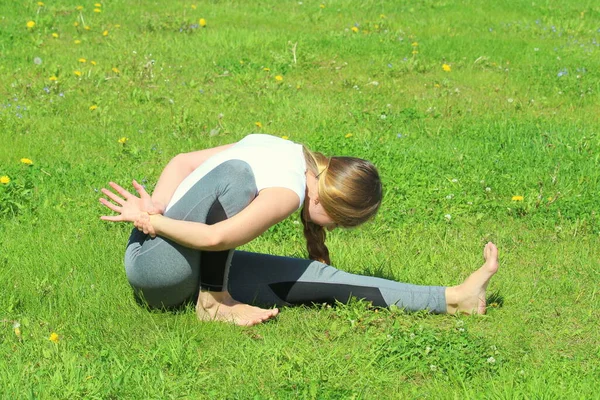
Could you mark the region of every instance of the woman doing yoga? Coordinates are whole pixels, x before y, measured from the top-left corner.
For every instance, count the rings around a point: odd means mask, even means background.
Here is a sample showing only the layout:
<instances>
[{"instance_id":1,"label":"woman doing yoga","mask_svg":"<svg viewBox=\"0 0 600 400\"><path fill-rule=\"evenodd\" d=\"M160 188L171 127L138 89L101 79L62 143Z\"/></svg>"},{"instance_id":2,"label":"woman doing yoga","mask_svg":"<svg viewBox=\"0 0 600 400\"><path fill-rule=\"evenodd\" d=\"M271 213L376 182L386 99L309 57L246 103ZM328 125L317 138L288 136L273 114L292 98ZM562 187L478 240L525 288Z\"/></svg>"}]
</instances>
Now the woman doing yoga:
<instances>
[{"instance_id":1,"label":"woman doing yoga","mask_svg":"<svg viewBox=\"0 0 600 400\"><path fill-rule=\"evenodd\" d=\"M413 311L426 309L436 313L485 313L485 288L498 267L496 246L489 242L484 249L485 263L460 285L451 287L413 285L377 278L346 273L329 266L329 255L325 242L326 230L360 225L375 216L381 202L382 189L378 171L367 161L350 157L326 157L290 141L267 135L253 134L234 144L178 155L164 168L151 197L138 182L132 181L139 198L113 182L109 184L116 193L103 188L100 202L118 215L101 217L104 221L131 222L135 225L125 253L126 275L136 294L151 307L172 308L194 300L199 319L232 322L239 325L254 325L277 316L278 308L260 308L248 303L270 306L346 301L352 296L365 299L382 308L393 305ZM310 260L234 251L236 247L249 242L300 208Z\"/></svg>"}]
</instances>

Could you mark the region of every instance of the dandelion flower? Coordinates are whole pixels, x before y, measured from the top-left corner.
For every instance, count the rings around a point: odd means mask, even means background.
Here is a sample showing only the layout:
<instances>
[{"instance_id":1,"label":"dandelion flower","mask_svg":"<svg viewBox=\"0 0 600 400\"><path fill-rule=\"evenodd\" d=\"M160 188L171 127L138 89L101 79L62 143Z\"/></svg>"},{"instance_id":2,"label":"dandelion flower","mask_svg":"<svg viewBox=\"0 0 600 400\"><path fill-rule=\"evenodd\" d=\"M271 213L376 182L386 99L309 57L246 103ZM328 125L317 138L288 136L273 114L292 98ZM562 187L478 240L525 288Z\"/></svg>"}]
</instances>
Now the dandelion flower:
<instances>
[{"instance_id":1,"label":"dandelion flower","mask_svg":"<svg viewBox=\"0 0 600 400\"><path fill-rule=\"evenodd\" d=\"M262 123L257 121L258 122L255 122L256 127L260 129L262 129L263 126Z\"/></svg>"},{"instance_id":2,"label":"dandelion flower","mask_svg":"<svg viewBox=\"0 0 600 400\"><path fill-rule=\"evenodd\" d=\"M4 175L6 176L1 176L0 179L0 184L5 184L5 185L9 183L10 183L11 179L8 176Z\"/></svg>"},{"instance_id":3,"label":"dandelion flower","mask_svg":"<svg viewBox=\"0 0 600 400\"><path fill-rule=\"evenodd\" d=\"M76 70L72 72L78 77L81 77L82 76L82 72L78 70Z\"/></svg>"},{"instance_id":4,"label":"dandelion flower","mask_svg":"<svg viewBox=\"0 0 600 400\"><path fill-rule=\"evenodd\" d=\"M512 196L512 201L523 201L524 199L524 197L520 195L514 195L516 196Z\"/></svg>"},{"instance_id":5,"label":"dandelion flower","mask_svg":"<svg viewBox=\"0 0 600 400\"><path fill-rule=\"evenodd\" d=\"M48 78L50 79L48 80L52 81L56 81L59 79L54 75Z\"/></svg>"},{"instance_id":6,"label":"dandelion flower","mask_svg":"<svg viewBox=\"0 0 600 400\"><path fill-rule=\"evenodd\" d=\"M414 55L418 54L418 51L417 50L413 50L412 53Z\"/></svg>"},{"instance_id":7,"label":"dandelion flower","mask_svg":"<svg viewBox=\"0 0 600 400\"><path fill-rule=\"evenodd\" d=\"M126 137L121 137L118 141L118 143L122 144L123 146L129 139Z\"/></svg>"},{"instance_id":8,"label":"dandelion flower","mask_svg":"<svg viewBox=\"0 0 600 400\"><path fill-rule=\"evenodd\" d=\"M354 26L351 28L352 32L357 33L359 32L359 28L355 26Z\"/></svg>"},{"instance_id":9,"label":"dandelion flower","mask_svg":"<svg viewBox=\"0 0 600 400\"><path fill-rule=\"evenodd\" d=\"M98 107L97 105L91 105L89 108L90 111L96 110Z\"/></svg>"},{"instance_id":10,"label":"dandelion flower","mask_svg":"<svg viewBox=\"0 0 600 400\"><path fill-rule=\"evenodd\" d=\"M97 65L96 61L92 60L91 59L90 64L94 66Z\"/></svg>"},{"instance_id":11,"label":"dandelion flower","mask_svg":"<svg viewBox=\"0 0 600 400\"><path fill-rule=\"evenodd\" d=\"M354 135L351 133L347 133L345 136L345 138L350 138Z\"/></svg>"},{"instance_id":12,"label":"dandelion flower","mask_svg":"<svg viewBox=\"0 0 600 400\"><path fill-rule=\"evenodd\" d=\"M41 2L37 2L37 5L41 7L45 6L45 4L44 3L40 1Z\"/></svg>"},{"instance_id":13,"label":"dandelion flower","mask_svg":"<svg viewBox=\"0 0 600 400\"><path fill-rule=\"evenodd\" d=\"M91 31L91 27L87 25L83 27L85 28L84 29L89 31L90 29Z\"/></svg>"},{"instance_id":14,"label":"dandelion flower","mask_svg":"<svg viewBox=\"0 0 600 400\"><path fill-rule=\"evenodd\" d=\"M55 32L53 33L52 34L53 39L54 38L58 38L59 36L59 34Z\"/></svg>"},{"instance_id":15,"label":"dandelion flower","mask_svg":"<svg viewBox=\"0 0 600 400\"><path fill-rule=\"evenodd\" d=\"M268 72L270 71L270 68L266 67L265 68L264 66L263 71Z\"/></svg>"},{"instance_id":16,"label":"dandelion flower","mask_svg":"<svg viewBox=\"0 0 600 400\"><path fill-rule=\"evenodd\" d=\"M319 8L320 7L322 9L324 9L326 6L324 4L320 4Z\"/></svg>"},{"instance_id":17,"label":"dandelion flower","mask_svg":"<svg viewBox=\"0 0 600 400\"><path fill-rule=\"evenodd\" d=\"M76 20L73 24L74 27L78 27L79 26L79 22L77 21Z\"/></svg>"},{"instance_id":18,"label":"dandelion flower","mask_svg":"<svg viewBox=\"0 0 600 400\"><path fill-rule=\"evenodd\" d=\"M120 72L120 70L118 68L114 67L111 69L114 73L119 74Z\"/></svg>"},{"instance_id":19,"label":"dandelion flower","mask_svg":"<svg viewBox=\"0 0 600 400\"><path fill-rule=\"evenodd\" d=\"M82 6L77 6L76 9L77 11L81 11L85 8Z\"/></svg>"},{"instance_id":20,"label":"dandelion flower","mask_svg":"<svg viewBox=\"0 0 600 400\"><path fill-rule=\"evenodd\" d=\"M451 70L451 66L445 63L442 66L443 71L448 72L452 71Z\"/></svg>"},{"instance_id":21,"label":"dandelion flower","mask_svg":"<svg viewBox=\"0 0 600 400\"><path fill-rule=\"evenodd\" d=\"M36 23L33 21L28 21L26 24L27 28L31 29L31 28L35 27Z\"/></svg>"},{"instance_id":22,"label":"dandelion flower","mask_svg":"<svg viewBox=\"0 0 600 400\"><path fill-rule=\"evenodd\" d=\"M74 40L74 44L79 45L77 44L81 44L81 40Z\"/></svg>"},{"instance_id":23,"label":"dandelion flower","mask_svg":"<svg viewBox=\"0 0 600 400\"><path fill-rule=\"evenodd\" d=\"M413 42L411 45L411 46L416 47L418 47L419 43L418 45L418 42Z\"/></svg>"},{"instance_id":24,"label":"dandelion flower","mask_svg":"<svg viewBox=\"0 0 600 400\"><path fill-rule=\"evenodd\" d=\"M281 75L277 75L276 77L275 75L275 80L279 81L283 81L283 77Z\"/></svg>"},{"instance_id":25,"label":"dandelion flower","mask_svg":"<svg viewBox=\"0 0 600 400\"><path fill-rule=\"evenodd\" d=\"M206 27L207 23L205 19L204 18L200 18L199 20L199 24L202 28Z\"/></svg>"},{"instance_id":26,"label":"dandelion flower","mask_svg":"<svg viewBox=\"0 0 600 400\"><path fill-rule=\"evenodd\" d=\"M48 340L52 341L54 343L58 343L59 341L59 335L57 333L53 332L49 337Z\"/></svg>"},{"instance_id":27,"label":"dandelion flower","mask_svg":"<svg viewBox=\"0 0 600 400\"><path fill-rule=\"evenodd\" d=\"M285 140L289 140L289 137L285 135L280 137Z\"/></svg>"},{"instance_id":28,"label":"dandelion flower","mask_svg":"<svg viewBox=\"0 0 600 400\"><path fill-rule=\"evenodd\" d=\"M31 159L27 158L22 158L21 157L20 162L27 165L32 165L33 163L33 161Z\"/></svg>"},{"instance_id":29,"label":"dandelion flower","mask_svg":"<svg viewBox=\"0 0 600 400\"><path fill-rule=\"evenodd\" d=\"M109 33L108 30L104 30L106 31L103 31L102 35L104 36L108 36Z\"/></svg>"},{"instance_id":30,"label":"dandelion flower","mask_svg":"<svg viewBox=\"0 0 600 400\"><path fill-rule=\"evenodd\" d=\"M195 10L197 7L194 3L193 5L192 3L191 8Z\"/></svg>"},{"instance_id":31,"label":"dandelion flower","mask_svg":"<svg viewBox=\"0 0 600 400\"><path fill-rule=\"evenodd\" d=\"M96 13L101 13L101 9L97 8L96 7L93 11Z\"/></svg>"},{"instance_id":32,"label":"dandelion flower","mask_svg":"<svg viewBox=\"0 0 600 400\"><path fill-rule=\"evenodd\" d=\"M103 5L101 3L95 3L94 6L99 8Z\"/></svg>"},{"instance_id":33,"label":"dandelion flower","mask_svg":"<svg viewBox=\"0 0 600 400\"><path fill-rule=\"evenodd\" d=\"M88 61L84 58L80 58L79 57L78 62L82 63L86 63Z\"/></svg>"}]
</instances>

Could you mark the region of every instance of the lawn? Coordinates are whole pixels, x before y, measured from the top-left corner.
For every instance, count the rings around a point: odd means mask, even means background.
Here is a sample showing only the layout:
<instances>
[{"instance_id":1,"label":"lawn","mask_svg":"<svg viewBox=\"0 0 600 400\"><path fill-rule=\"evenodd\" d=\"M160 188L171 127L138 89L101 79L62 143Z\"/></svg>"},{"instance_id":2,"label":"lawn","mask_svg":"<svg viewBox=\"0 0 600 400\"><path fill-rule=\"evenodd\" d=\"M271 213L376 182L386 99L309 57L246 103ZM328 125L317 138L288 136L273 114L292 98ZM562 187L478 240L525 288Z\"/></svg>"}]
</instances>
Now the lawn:
<instances>
[{"instance_id":1,"label":"lawn","mask_svg":"<svg viewBox=\"0 0 600 400\"><path fill-rule=\"evenodd\" d=\"M592 0L483 2L469 0L377 1L151 1L117 0L97 3L66 0L38 2L0 2L0 283L0 390L3 398L75 399L380 399L429 398L434 399L595 398L600 380L600 133L600 6ZM501 268L490 284L491 302L486 316L433 315L374 308L357 298L344 305L284 308L276 321L249 328L198 322L192 309L180 313L150 312L136 304L125 276L122 258L131 227L100 222L99 190L112 180L128 186L133 178L152 190L164 165L178 153L232 143L253 132L283 136L329 155L350 155L368 159L378 166L384 183L384 201L377 219L360 228L329 233L328 242L333 265L342 270L427 285L455 285L482 263L481 251L487 240L498 244ZM296 214L242 249L303 258L307 252Z\"/></svg>"}]
</instances>

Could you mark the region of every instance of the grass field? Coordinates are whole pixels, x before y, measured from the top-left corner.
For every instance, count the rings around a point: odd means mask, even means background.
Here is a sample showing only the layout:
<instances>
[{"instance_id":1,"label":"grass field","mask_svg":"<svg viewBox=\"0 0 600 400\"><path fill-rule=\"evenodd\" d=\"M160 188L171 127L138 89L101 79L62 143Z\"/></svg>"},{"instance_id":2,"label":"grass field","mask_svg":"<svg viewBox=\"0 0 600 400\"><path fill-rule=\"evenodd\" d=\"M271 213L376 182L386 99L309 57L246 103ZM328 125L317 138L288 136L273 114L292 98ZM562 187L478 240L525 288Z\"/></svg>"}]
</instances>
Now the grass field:
<instances>
[{"instance_id":1,"label":"grass field","mask_svg":"<svg viewBox=\"0 0 600 400\"><path fill-rule=\"evenodd\" d=\"M600 5L593 0L480 2L470 0L376 1L150 1L118 0L102 2L61 0L0 2L0 283L0 389L3 398L201 399L484 399L597 399L600 370L600 215ZM100 222L99 190L110 180L126 184L134 178L152 188L166 162L177 153L233 142L254 131L284 136L327 154L352 155L372 160L380 169L385 187L384 203L376 220L359 229L333 232L328 239L333 264L340 269L421 284L456 285L481 263L482 244L494 240L501 253L501 268L489 288L496 298L485 317L458 317L373 309L358 300L347 305L284 309L276 321L251 328L198 322L192 311L177 314L150 312L136 306L121 263L130 227ZM295 215L246 246L246 250L303 257L305 243Z\"/></svg>"}]
</instances>

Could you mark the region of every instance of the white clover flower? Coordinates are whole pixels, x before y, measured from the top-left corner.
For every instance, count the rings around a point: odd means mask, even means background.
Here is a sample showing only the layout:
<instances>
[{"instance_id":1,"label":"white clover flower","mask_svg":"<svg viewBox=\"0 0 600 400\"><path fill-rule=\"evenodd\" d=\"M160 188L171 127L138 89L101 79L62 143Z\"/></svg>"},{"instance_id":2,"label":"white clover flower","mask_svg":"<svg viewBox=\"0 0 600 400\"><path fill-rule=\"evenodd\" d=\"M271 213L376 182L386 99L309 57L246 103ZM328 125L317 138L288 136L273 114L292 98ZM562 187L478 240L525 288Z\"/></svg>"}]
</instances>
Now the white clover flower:
<instances>
[{"instance_id":1,"label":"white clover flower","mask_svg":"<svg viewBox=\"0 0 600 400\"><path fill-rule=\"evenodd\" d=\"M489 357L487 360L488 363L493 364L496 362L495 358L493 357Z\"/></svg>"},{"instance_id":2,"label":"white clover flower","mask_svg":"<svg viewBox=\"0 0 600 400\"><path fill-rule=\"evenodd\" d=\"M452 218L453 217L449 214L445 214L444 217L446 220L450 221Z\"/></svg>"},{"instance_id":3,"label":"white clover flower","mask_svg":"<svg viewBox=\"0 0 600 400\"><path fill-rule=\"evenodd\" d=\"M430 365L430 369L431 371L435 371L437 370L437 366L435 365Z\"/></svg>"}]
</instances>

